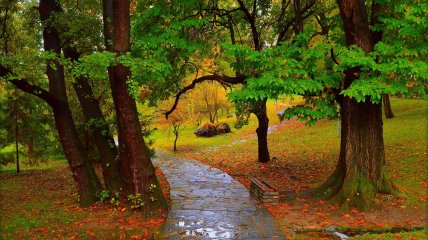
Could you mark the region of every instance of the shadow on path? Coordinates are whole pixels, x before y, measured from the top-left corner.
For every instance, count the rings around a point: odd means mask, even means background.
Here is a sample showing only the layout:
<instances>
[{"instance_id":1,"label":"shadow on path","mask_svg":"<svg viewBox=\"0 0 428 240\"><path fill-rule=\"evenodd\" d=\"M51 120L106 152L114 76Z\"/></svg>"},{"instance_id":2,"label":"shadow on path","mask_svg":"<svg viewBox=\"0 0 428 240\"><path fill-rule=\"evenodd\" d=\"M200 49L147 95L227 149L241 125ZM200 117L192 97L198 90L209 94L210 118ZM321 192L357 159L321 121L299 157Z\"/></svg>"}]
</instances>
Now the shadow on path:
<instances>
[{"instance_id":1,"label":"shadow on path","mask_svg":"<svg viewBox=\"0 0 428 240\"><path fill-rule=\"evenodd\" d=\"M163 228L163 239L281 239L285 239L282 234L281 230L274 224L274 220L271 214L263 207L259 207L256 200L252 198L246 188L227 174L215 168L210 167L197 161L179 158L174 157L163 153L157 152L158 158L154 160L155 164L161 168L170 184L171 190L171 199L173 204Z\"/></svg>"}]
</instances>

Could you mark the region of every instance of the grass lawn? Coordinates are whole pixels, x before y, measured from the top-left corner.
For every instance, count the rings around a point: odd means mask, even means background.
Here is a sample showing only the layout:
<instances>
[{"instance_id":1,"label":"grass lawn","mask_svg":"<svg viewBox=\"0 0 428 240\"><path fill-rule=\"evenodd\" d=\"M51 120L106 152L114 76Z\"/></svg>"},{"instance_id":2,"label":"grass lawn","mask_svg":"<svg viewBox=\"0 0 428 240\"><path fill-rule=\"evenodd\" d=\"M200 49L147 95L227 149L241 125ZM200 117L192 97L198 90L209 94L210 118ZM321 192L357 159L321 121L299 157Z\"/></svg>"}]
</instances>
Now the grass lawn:
<instances>
[{"instance_id":1,"label":"grass lawn","mask_svg":"<svg viewBox=\"0 0 428 240\"><path fill-rule=\"evenodd\" d=\"M393 226L402 226L410 228L416 226L427 226L427 181L428 177L427 146L427 102L419 99L412 99L392 98L391 103L396 118L390 119L384 119L384 131L385 147L388 169L392 178L402 192L402 196L380 195L377 198L380 208L367 212L360 212L354 209L349 212L340 212L338 208L322 201L313 203L310 199L301 199L296 203L282 204L278 206L268 206L279 224L290 237L296 237L291 229L321 229L331 226L336 226L350 228L387 228ZM249 125L228 135L209 138L197 138L192 133L194 128L182 134L182 140L178 142L178 151L176 155L198 160L223 170L248 187L250 178L256 177L265 179L280 191L301 191L319 186L332 172L337 162L340 139L337 135L337 120L322 120L313 127L306 127L303 122L293 120L269 135L269 146L271 156L275 156L277 160L264 164L257 163L257 141L254 137L256 122L254 116ZM173 137L157 133L155 147L160 150L171 152ZM268 105L270 120L271 124L279 123L276 116L275 102L270 101ZM411 239L412 233L416 236L425 235L427 231L404 234ZM389 235L382 234L387 239L399 239L394 235ZM250 140L233 144L230 142L246 138Z\"/></svg>"},{"instance_id":2,"label":"grass lawn","mask_svg":"<svg viewBox=\"0 0 428 240\"><path fill-rule=\"evenodd\" d=\"M140 213L129 210L124 206L114 206L108 202L100 203L88 208L79 208L77 201L77 191L74 185L66 160L51 160L46 164L42 164L38 167L28 167L24 165L21 173L17 174L11 165L0 170L0 239L132 239L141 239L148 236L155 236L157 229L165 219L154 219L150 221L143 220Z\"/></svg>"}]
</instances>

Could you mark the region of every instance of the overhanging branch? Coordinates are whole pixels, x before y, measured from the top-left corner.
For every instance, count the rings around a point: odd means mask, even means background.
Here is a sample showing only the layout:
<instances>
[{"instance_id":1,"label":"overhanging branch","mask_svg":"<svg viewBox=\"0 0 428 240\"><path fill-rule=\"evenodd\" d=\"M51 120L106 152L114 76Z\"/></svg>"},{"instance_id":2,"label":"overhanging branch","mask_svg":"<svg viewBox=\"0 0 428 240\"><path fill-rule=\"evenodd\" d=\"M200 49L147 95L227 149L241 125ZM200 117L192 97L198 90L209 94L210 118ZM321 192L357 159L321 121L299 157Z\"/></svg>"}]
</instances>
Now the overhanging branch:
<instances>
[{"instance_id":1,"label":"overhanging branch","mask_svg":"<svg viewBox=\"0 0 428 240\"><path fill-rule=\"evenodd\" d=\"M229 77L229 76L213 74L214 75L209 75L200 77L193 80L191 84L187 86L182 89L176 94L174 103L170 110L164 113L166 118L168 119L168 117L176 108L178 104L180 98L183 94L192 89L196 86L196 84L206 81L214 81L218 82L223 85L243 84L245 79L245 76Z\"/></svg>"},{"instance_id":2,"label":"overhanging branch","mask_svg":"<svg viewBox=\"0 0 428 240\"><path fill-rule=\"evenodd\" d=\"M46 90L38 86L29 83L27 80L23 79L15 79L11 80L8 80L18 88L25 92L33 95L38 97L48 103L51 107L55 107L58 103L58 99ZM5 77L12 74L12 71L4 67L5 66L0 65L0 77Z\"/></svg>"}]
</instances>

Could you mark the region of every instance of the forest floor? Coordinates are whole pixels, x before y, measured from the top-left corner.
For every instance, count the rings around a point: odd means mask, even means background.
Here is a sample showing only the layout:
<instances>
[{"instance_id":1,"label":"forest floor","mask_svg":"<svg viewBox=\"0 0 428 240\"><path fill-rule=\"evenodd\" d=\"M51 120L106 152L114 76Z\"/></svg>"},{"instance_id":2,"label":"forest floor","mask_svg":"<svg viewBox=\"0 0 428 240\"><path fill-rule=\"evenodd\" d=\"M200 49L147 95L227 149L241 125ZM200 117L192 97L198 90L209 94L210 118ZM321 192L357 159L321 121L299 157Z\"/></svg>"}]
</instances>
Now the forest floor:
<instances>
[{"instance_id":1,"label":"forest floor","mask_svg":"<svg viewBox=\"0 0 428 240\"><path fill-rule=\"evenodd\" d=\"M427 188L428 175L427 148L428 144L427 127L427 104L424 100L392 98L392 105L395 115L394 119L384 119L384 135L386 156L389 173L401 192L401 196L383 195L376 196L380 207L368 212L361 212L356 209L345 212L327 202L301 198L297 201L268 207L278 223L290 238L304 239L303 235L296 234L294 230L320 231L337 226L344 231L388 231L397 226L406 229L428 226L426 209L428 197ZM257 163L257 140L253 138L256 127L253 117L249 125L239 130L234 129L231 134L209 138L198 138L192 134L195 128L189 125L182 137L183 141L178 140L178 153L171 152L172 136L159 134L155 142L155 148L182 157L197 160L222 170L249 188L249 180L253 177L264 179L280 191L297 192L315 188L328 178L337 163L340 139L337 135L337 120L322 120L312 127L306 127L304 122L293 120L269 135L269 145L271 157L277 158L266 164ZM427 235L427 227L423 230L409 233L380 234L374 235L359 235L358 239L425 239ZM278 123L278 119L275 115L278 108L270 101L268 108L271 126ZM248 140L230 144L243 139ZM220 120L230 121L226 118Z\"/></svg>"},{"instance_id":2,"label":"forest floor","mask_svg":"<svg viewBox=\"0 0 428 240\"><path fill-rule=\"evenodd\" d=\"M293 230L318 231L336 227L342 232L363 231L388 231L395 227L410 229L417 227L426 227L419 231L355 236L356 239L427 239L427 190L428 172L427 149L428 144L427 119L427 104L424 100L392 98L392 107L396 116L392 119L384 119L384 134L387 163L390 175L401 191L401 196L381 195L377 196L380 207L369 212L361 212L355 209L345 212L327 202L299 198L298 201L267 207L273 215L276 222L289 238L302 239L318 239L320 235L303 234L297 233ZM142 238L157 232L164 219L143 220L140 215L123 206L115 206L105 202L83 209L78 207L76 191L65 160L53 160L38 167L25 168L19 175L14 173L13 166L0 170L0 239L55 239L59 238L76 239L99 239ZM257 163L257 143L254 137L256 122L253 116L249 125L226 135L209 138L197 138L192 134L196 127L189 122L178 141L178 152L172 153L173 135L169 134L165 123L158 123L154 126L161 130L154 133L156 149L178 157L183 157L197 160L226 172L248 188L250 178L255 177L264 179L280 191L298 192L317 187L332 173L338 158L339 144L340 140L337 134L337 120L324 120L311 127L306 127L303 122L292 120L269 135L269 144L271 157L277 157L268 164ZM270 126L278 124L277 112L289 104L269 101L268 110L270 118ZM234 118L224 118L219 120L233 124ZM162 179L163 188L167 190L167 183Z\"/></svg>"},{"instance_id":3,"label":"forest floor","mask_svg":"<svg viewBox=\"0 0 428 240\"><path fill-rule=\"evenodd\" d=\"M159 219L143 220L140 213L132 211L121 205L114 205L108 202L99 203L87 208L79 208L77 194L66 160L52 160L46 164L42 164L38 167L27 167L23 166L24 170L17 175L13 169L0 171L0 239L142 239L159 234L158 230L166 218ZM168 188L162 173L158 172L158 176L161 180L161 184L164 189Z\"/></svg>"}]
</instances>

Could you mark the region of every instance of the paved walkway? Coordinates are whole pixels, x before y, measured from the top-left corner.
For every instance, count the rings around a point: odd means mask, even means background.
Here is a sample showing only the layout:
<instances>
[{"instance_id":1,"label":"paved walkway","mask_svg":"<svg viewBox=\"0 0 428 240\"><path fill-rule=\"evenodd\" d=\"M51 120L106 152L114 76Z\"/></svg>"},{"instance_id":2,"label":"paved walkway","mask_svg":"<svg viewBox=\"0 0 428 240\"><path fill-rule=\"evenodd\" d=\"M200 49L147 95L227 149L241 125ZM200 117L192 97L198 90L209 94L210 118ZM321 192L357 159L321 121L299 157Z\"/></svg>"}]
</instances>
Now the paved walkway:
<instances>
[{"instance_id":1,"label":"paved walkway","mask_svg":"<svg viewBox=\"0 0 428 240\"><path fill-rule=\"evenodd\" d=\"M274 225L274 220L270 213L264 208L259 208L256 201L249 194L246 188L227 174L217 169L192 160L177 158L158 152L158 158L154 160L155 164L161 168L170 184L171 190L171 198L173 206L169 214L163 230L163 239L253 239L257 240L266 239L285 239L282 235L280 229Z\"/></svg>"}]
</instances>

